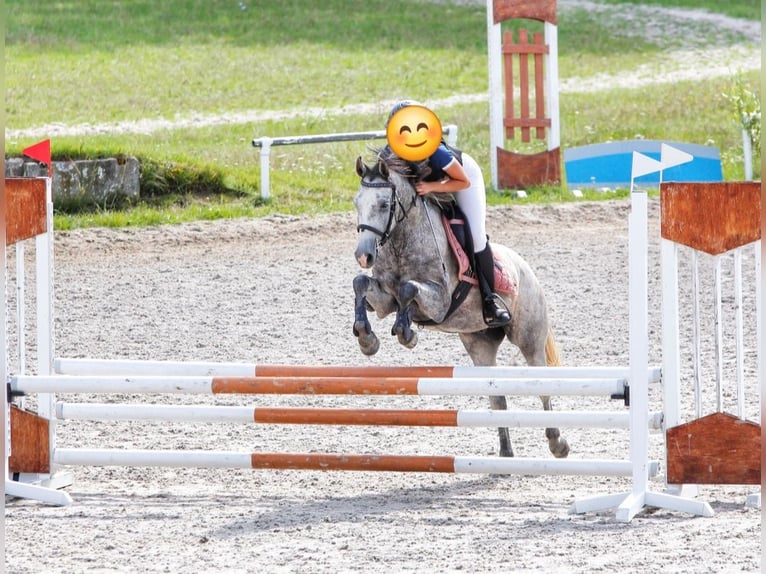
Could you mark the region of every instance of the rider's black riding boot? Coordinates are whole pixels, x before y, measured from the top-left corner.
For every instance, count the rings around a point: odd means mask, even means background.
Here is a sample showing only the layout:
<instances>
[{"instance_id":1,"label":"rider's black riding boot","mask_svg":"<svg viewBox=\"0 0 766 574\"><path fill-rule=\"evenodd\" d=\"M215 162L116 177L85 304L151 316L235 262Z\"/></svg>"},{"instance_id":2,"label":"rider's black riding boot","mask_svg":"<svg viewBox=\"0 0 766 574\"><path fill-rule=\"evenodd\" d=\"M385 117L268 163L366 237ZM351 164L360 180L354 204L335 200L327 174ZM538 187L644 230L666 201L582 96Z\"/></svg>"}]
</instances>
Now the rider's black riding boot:
<instances>
[{"instance_id":1,"label":"rider's black riding boot","mask_svg":"<svg viewBox=\"0 0 766 574\"><path fill-rule=\"evenodd\" d=\"M509 310L500 297L494 291L494 262L492 252L489 243L487 243L485 249L474 254L479 282L483 300L483 314L485 323L490 327L500 327L508 324L511 320L511 315Z\"/></svg>"}]
</instances>

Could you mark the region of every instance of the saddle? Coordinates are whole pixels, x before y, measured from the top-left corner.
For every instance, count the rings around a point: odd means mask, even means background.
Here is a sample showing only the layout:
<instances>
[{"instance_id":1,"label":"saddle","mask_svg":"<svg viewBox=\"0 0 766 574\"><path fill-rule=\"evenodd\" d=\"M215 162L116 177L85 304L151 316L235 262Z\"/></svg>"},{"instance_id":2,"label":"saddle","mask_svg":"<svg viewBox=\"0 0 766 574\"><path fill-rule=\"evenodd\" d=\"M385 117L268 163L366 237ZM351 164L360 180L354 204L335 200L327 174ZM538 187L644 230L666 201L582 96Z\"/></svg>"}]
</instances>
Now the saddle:
<instances>
[{"instance_id":1,"label":"saddle","mask_svg":"<svg viewBox=\"0 0 766 574\"><path fill-rule=\"evenodd\" d=\"M447 320L462 303L468 295L471 289L479 286L473 255L474 253L469 224L465 216L456 203L451 203L440 204L441 218L450 248L458 264L458 276L459 282L452 294L450 307L443 320ZM495 292L501 294L516 295L517 286L511 275L494 254L494 274Z\"/></svg>"}]
</instances>

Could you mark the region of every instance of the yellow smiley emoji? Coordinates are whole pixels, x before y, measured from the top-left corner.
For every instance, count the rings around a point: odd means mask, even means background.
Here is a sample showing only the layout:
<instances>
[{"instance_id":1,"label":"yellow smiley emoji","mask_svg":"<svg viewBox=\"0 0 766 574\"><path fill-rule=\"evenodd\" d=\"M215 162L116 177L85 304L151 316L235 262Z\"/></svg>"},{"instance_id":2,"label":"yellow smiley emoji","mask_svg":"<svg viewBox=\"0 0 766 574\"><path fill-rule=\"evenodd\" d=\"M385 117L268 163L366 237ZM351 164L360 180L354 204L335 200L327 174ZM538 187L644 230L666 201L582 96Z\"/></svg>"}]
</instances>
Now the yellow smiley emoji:
<instances>
[{"instance_id":1,"label":"yellow smiley emoji","mask_svg":"<svg viewBox=\"0 0 766 574\"><path fill-rule=\"evenodd\" d=\"M392 150L400 157L408 161L421 161L431 156L437 150L442 138L442 126L437 116L429 109L420 105L407 105L392 115L386 128L387 141Z\"/></svg>"}]
</instances>

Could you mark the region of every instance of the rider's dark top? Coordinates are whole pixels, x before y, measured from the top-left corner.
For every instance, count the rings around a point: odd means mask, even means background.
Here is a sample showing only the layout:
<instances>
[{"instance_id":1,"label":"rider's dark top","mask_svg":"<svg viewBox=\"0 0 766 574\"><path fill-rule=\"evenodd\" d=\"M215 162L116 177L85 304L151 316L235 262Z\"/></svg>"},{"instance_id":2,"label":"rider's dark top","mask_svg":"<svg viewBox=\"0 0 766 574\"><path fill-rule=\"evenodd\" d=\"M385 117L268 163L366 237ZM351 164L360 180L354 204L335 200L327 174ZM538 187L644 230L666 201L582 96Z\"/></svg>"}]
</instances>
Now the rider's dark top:
<instances>
[{"instance_id":1,"label":"rider's dark top","mask_svg":"<svg viewBox=\"0 0 766 574\"><path fill-rule=\"evenodd\" d=\"M458 149L447 145L446 143L442 142L433 154L428 158L429 166L432 172L424 178L424 181L439 181L448 176L445 170L454 159L462 164L462 152Z\"/></svg>"}]
</instances>

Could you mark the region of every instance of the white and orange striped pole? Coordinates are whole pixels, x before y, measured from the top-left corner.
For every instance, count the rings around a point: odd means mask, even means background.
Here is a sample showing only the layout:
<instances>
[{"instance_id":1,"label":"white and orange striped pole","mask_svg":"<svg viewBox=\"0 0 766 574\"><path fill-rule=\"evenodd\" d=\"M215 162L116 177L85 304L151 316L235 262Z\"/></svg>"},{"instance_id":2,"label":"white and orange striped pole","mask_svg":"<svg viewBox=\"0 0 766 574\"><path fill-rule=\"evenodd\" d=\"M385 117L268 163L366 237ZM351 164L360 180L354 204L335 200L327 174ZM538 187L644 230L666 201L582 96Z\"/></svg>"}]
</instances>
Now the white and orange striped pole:
<instances>
[{"instance_id":1,"label":"white and orange striped pole","mask_svg":"<svg viewBox=\"0 0 766 574\"><path fill-rule=\"evenodd\" d=\"M626 476L631 476L632 464L629 460L605 459L546 459L494 457L359 454L242 452L185 450L181 451L161 450L81 449L58 448L54 455L54 461L61 465L84 466L174 467L185 468L226 468L249 469L339 471L410 472L445 473L541 475ZM649 468L650 475L656 475L659 465L653 461Z\"/></svg>"},{"instance_id":2,"label":"white and orange striped pole","mask_svg":"<svg viewBox=\"0 0 766 574\"><path fill-rule=\"evenodd\" d=\"M306 377L276 376L230 377L136 376L76 376L53 375L49 376L16 376L10 378L10 387L13 392L21 394L46 393L100 393L214 394L289 394L312 395L434 395L473 396L604 396L619 398L624 397L626 380L622 377L602 378L504 378L482 377L471 378L369 377L338 377L328 376Z\"/></svg>"},{"instance_id":3,"label":"white and orange striped pole","mask_svg":"<svg viewBox=\"0 0 766 574\"><path fill-rule=\"evenodd\" d=\"M56 415L59 420L82 420L115 421L143 420L204 423L234 423L324 425L406 426L421 427L547 427L560 426L582 428L629 428L629 411L509 411L505 410L361 409L290 407L215 406L207 405L162 405L95 403L75 403L59 402L56 406ZM662 412L650 413L649 428L659 430L662 426Z\"/></svg>"}]
</instances>

